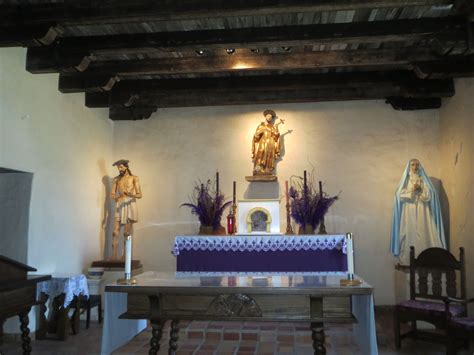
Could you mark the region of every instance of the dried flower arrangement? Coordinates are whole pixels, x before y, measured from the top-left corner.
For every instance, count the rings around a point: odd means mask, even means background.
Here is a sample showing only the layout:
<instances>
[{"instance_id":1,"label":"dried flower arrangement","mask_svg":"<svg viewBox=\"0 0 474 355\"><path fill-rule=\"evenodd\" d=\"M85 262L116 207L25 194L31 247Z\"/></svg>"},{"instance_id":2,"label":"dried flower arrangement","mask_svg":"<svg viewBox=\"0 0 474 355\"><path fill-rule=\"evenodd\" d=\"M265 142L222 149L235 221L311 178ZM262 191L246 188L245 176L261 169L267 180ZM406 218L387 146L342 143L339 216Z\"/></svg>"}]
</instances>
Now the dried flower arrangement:
<instances>
[{"instance_id":1,"label":"dried flower arrangement","mask_svg":"<svg viewBox=\"0 0 474 355\"><path fill-rule=\"evenodd\" d=\"M190 196L190 203L184 203L180 206L190 207L192 214L197 215L201 224L199 234L225 234L225 230L221 225L221 220L224 210L231 205L232 201L224 202L225 198L223 194L219 191L218 174L216 176L216 190L212 189L213 185L210 179L205 183L196 183L194 187L192 196Z\"/></svg>"},{"instance_id":2,"label":"dried flower arrangement","mask_svg":"<svg viewBox=\"0 0 474 355\"><path fill-rule=\"evenodd\" d=\"M306 171L304 171L304 177L291 177L291 186L288 193L290 200L291 216L300 227L300 233L312 233L323 220L330 206L338 199L338 195L332 197L323 192L321 181L319 184L319 191L317 191L311 177L308 180Z\"/></svg>"}]
</instances>

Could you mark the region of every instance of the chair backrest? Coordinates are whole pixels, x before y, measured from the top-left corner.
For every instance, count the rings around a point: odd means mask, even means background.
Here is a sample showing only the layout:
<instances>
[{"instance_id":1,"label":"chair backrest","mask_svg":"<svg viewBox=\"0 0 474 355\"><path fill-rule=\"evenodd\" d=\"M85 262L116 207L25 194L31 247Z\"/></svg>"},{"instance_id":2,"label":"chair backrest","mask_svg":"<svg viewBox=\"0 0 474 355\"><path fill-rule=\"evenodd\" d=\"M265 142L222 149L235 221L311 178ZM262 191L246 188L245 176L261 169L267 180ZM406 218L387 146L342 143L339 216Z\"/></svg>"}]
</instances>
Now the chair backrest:
<instances>
[{"instance_id":1,"label":"chair backrest","mask_svg":"<svg viewBox=\"0 0 474 355\"><path fill-rule=\"evenodd\" d=\"M425 250L415 259L415 249L412 245L410 248L410 299L421 298L443 300L444 296L466 298L465 269L464 248L460 247L460 252L459 261L447 250L440 248L429 248ZM459 295L458 293L456 272L459 272ZM431 273L431 293L428 284L428 277ZM444 290L442 280L444 274L446 280Z\"/></svg>"}]
</instances>

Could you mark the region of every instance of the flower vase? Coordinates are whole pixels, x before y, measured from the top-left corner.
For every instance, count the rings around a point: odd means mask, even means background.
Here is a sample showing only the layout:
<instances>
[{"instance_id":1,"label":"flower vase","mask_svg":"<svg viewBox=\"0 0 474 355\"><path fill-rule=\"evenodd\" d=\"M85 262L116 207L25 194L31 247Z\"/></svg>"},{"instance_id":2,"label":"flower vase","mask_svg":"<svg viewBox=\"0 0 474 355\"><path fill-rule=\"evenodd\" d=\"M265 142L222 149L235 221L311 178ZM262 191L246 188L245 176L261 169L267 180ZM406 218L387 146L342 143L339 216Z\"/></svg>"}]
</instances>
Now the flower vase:
<instances>
[{"instance_id":1,"label":"flower vase","mask_svg":"<svg viewBox=\"0 0 474 355\"><path fill-rule=\"evenodd\" d=\"M219 226L213 229L212 232L213 235L225 235L227 234L226 231L225 227L224 227L221 225L219 225Z\"/></svg>"},{"instance_id":2,"label":"flower vase","mask_svg":"<svg viewBox=\"0 0 474 355\"><path fill-rule=\"evenodd\" d=\"M313 235L314 233L314 227L313 229L312 225L309 224L304 226L300 225L299 227L298 232L299 235Z\"/></svg>"},{"instance_id":3,"label":"flower vase","mask_svg":"<svg viewBox=\"0 0 474 355\"><path fill-rule=\"evenodd\" d=\"M213 227L208 225L200 225L199 230L199 235L213 235Z\"/></svg>"}]
</instances>

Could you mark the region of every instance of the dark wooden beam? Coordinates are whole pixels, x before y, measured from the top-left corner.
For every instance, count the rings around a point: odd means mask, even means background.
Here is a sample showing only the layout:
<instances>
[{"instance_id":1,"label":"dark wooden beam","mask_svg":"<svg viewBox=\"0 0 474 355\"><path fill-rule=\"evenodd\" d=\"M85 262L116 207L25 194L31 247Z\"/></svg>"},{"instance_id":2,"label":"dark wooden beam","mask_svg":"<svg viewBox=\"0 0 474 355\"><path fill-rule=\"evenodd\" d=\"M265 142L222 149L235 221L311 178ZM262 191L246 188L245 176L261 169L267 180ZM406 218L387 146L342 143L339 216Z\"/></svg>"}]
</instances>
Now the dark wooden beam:
<instances>
[{"instance_id":1,"label":"dark wooden beam","mask_svg":"<svg viewBox=\"0 0 474 355\"><path fill-rule=\"evenodd\" d=\"M47 46L54 42L58 36L62 33L62 30L52 24L39 24L41 25L25 26L20 25L9 27L0 27L0 47L17 47L19 46L24 47Z\"/></svg>"},{"instance_id":2,"label":"dark wooden beam","mask_svg":"<svg viewBox=\"0 0 474 355\"><path fill-rule=\"evenodd\" d=\"M436 79L451 78L470 77L474 77L474 55L470 55L466 56L456 56L456 58L447 58L443 61L426 62L414 64L414 72L420 79Z\"/></svg>"},{"instance_id":3,"label":"dark wooden beam","mask_svg":"<svg viewBox=\"0 0 474 355\"><path fill-rule=\"evenodd\" d=\"M110 0L102 2L79 1L75 2L41 4L28 4L0 5L0 24L7 26L22 23L26 25L42 23L52 21L67 25L80 25L128 22L163 21L178 20L189 20L207 18L297 13L382 8L398 8L418 6L448 6L452 4L452 0L323 0L319 1L301 0L263 0L256 2L252 0L194 0L180 1L158 0L154 1L144 0Z\"/></svg>"},{"instance_id":4,"label":"dark wooden beam","mask_svg":"<svg viewBox=\"0 0 474 355\"><path fill-rule=\"evenodd\" d=\"M109 112L109 118L113 120L139 120L148 119L157 109L157 107L129 107L131 108L123 107L110 107Z\"/></svg>"},{"instance_id":5,"label":"dark wooden beam","mask_svg":"<svg viewBox=\"0 0 474 355\"><path fill-rule=\"evenodd\" d=\"M249 28L217 30L170 32L78 37L72 37L62 38L60 43L56 46L36 51L37 55L43 57L52 56L64 58L76 56L76 62L80 62L82 53L106 54L111 53L151 53L162 50L172 51L195 50L199 49L208 50L232 48L253 48L286 46L290 47L323 44L339 44L392 42L399 41L418 41L424 39L435 39L442 35L442 42L449 42L465 40L465 20L461 18L447 17L446 18L408 19L401 20L314 25Z\"/></svg>"},{"instance_id":6,"label":"dark wooden beam","mask_svg":"<svg viewBox=\"0 0 474 355\"><path fill-rule=\"evenodd\" d=\"M110 94L107 92L89 92L85 94L85 106L91 108L106 108L110 106Z\"/></svg>"},{"instance_id":7,"label":"dark wooden beam","mask_svg":"<svg viewBox=\"0 0 474 355\"><path fill-rule=\"evenodd\" d=\"M121 61L96 62L92 65L86 66L92 60L88 56L80 63L64 61L59 64L56 58L35 56L36 48L29 48L27 55L26 69L32 73L83 71L87 68L87 73L93 75L117 75L121 76L134 75L173 74L232 72L251 70L266 70L318 69L323 68L371 66L377 67L390 66L405 66L413 62L430 61L438 60L439 56L433 53L429 49L417 48L398 50L361 50L268 54L258 54L254 53L203 57L192 57Z\"/></svg>"},{"instance_id":8,"label":"dark wooden beam","mask_svg":"<svg viewBox=\"0 0 474 355\"><path fill-rule=\"evenodd\" d=\"M440 97L415 98L408 97L390 97L386 99L386 103L390 104L395 110L416 110L433 109L437 109L441 107L442 101Z\"/></svg>"},{"instance_id":9,"label":"dark wooden beam","mask_svg":"<svg viewBox=\"0 0 474 355\"><path fill-rule=\"evenodd\" d=\"M453 80L420 80L407 73L379 73L373 76L366 73L349 73L345 74L309 76L305 78L298 76L249 78L168 80L163 82L150 83L141 91L123 82L118 85L109 93L86 93L86 106L93 107L167 107L205 106L262 103L305 102L351 100L384 99L388 97L451 97L454 93Z\"/></svg>"},{"instance_id":10,"label":"dark wooden beam","mask_svg":"<svg viewBox=\"0 0 474 355\"><path fill-rule=\"evenodd\" d=\"M67 72L80 72L86 70L90 64L94 59L93 55L87 52L81 53L77 53L72 56L62 57L55 49L46 51L42 48L34 47L36 48L28 48L26 60L26 70L36 74L44 73Z\"/></svg>"},{"instance_id":11,"label":"dark wooden beam","mask_svg":"<svg viewBox=\"0 0 474 355\"><path fill-rule=\"evenodd\" d=\"M474 21L474 2L471 0L454 0L454 5L458 14L462 16L471 21Z\"/></svg>"},{"instance_id":12,"label":"dark wooden beam","mask_svg":"<svg viewBox=\"0 0 474 355\"><path fill-rule=\"evenodd\" d=\"M95 92L110 91L114 86L121 79L117 76L104 75L90 76L84 76L61 74L59 77L58 89L63 93L86 92Z\"/></svg>"}]
</instances>

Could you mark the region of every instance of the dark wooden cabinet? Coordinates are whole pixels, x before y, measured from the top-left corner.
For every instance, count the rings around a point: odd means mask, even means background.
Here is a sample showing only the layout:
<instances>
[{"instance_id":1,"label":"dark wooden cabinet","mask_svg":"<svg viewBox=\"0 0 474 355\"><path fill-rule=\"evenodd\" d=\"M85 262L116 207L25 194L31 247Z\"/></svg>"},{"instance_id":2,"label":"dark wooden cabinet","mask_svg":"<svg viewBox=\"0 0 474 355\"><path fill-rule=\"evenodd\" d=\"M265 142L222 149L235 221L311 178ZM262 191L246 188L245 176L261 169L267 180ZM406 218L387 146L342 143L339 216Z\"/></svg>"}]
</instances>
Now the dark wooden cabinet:
<instances>
[{"instance_id":1,"label":"dark wooden cabinet","mask_svg":"<svg viewBox=\"0 0 474 355\"><path fill-rule=\"evenodd\" d=\"M0 338L3 334L3 324L6 319L14 316L18 316L21 324L20 328L22 332L22 346L24 354L31 354L31 341L29 335L29 330L28 325L29 321L28 314L32 306L37 305L36 294L36 286L38 282L49 280L52 276L48 275L36 275L28 276L28 271L36 271L36 269L4 256L0 255Z\"/></svg>"}]
</instances>

